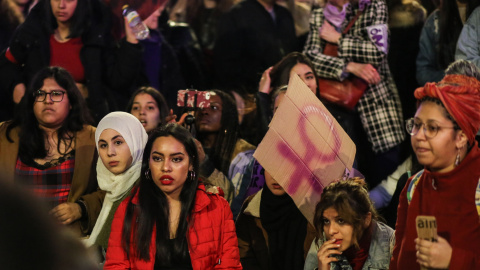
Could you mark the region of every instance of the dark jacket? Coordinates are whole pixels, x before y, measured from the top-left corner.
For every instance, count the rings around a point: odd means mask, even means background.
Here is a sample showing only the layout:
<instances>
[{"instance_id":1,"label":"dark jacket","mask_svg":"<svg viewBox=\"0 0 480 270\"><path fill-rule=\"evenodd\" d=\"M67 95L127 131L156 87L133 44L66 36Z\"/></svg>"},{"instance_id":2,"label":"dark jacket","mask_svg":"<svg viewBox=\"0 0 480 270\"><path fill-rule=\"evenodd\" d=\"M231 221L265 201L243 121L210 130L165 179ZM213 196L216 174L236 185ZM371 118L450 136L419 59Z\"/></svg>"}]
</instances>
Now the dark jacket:
<instances>
[{"instance_id":1,"label":"dark jacket","mask_svg":"<svg viewBox=\"0 0 480 270\"><path fill-rule=\"evenodd\" d=\"M169 21L160 25L160 31L165 39L171 46L180 65L180 70L187 88L202 90L202 91L211 89L207 82L206 71L207 67L202 52L200 45L196 37L194 32L188 24Z\"/></svg>"},{"instance_id":2,"label":"dark jacket","mask_svg":"<svg viewBox=\"0 0 480 270\"><path fill-rule=\"evenodd\" d=\"M97 6L91 8L95 11L92 15L92 25L81 36L83 47L79 55L85 70L85 83L88 89L89 95L87 103L96 122L109 112L114 110L125 109L117 107L116 92L122 90L125 85L130 85L132 80L138 76L141 64L141 46L130 44L123 39L119 44L115 44L110 36L110 13L100 2L90 1ZM9 49L17 63L13 63L6 59L4 51L0 56L0 81L3 89L1 105L12 102L12 93L15 85L23 82L27 87L35 74L41 69L49 65L50 59L50 48L49 39L51 34L43 22L43 5L37 5L32 10L24 23L14 33Z\"/></svg>"},{"instance_id":3,"label":"dark jacket","mask_svg":"<svg viewBox=\"0 0 480 270\"><path fill-rule=\"evenodd\" d=\"M283 7L275 4L273 9L276 20L274 21L272 17L262 5L256 0L244 0L236 5L228 12L220 18L218 26L217 39L214 50L215 66L215 86L221 89L234 89L237 91L243 87L248 93L255 93L258 88L258 83L264 70L278 62L287 54L293 51L300 50L295 32L293 19L289 11Z\"/></svg>"},{"instance_id":4,"label":"dark jacket","mask_svg":"<svg viewBox=\"0 0 480 270\"><path fill-rule=\"evenodd\" d=\"M408 119L414 116L416 109L416 101L413 93L416 88L420 87L416 79L416 60L419 50L419 43L420 35L426 16L426 11L421 5L414 1L407 4L400 4L393 7L389 12L390 47L388 56L388 60L392 75L398 90L401 101L404 119Z\"/></svg>"},{"instance_id":5,"label":"dark jacket","mask_svg":"<svg viewBox=\"0 0 480 270\"><path fill-rule=\"evenodd\" d=\"M173 48L161 33L151 29L151 38L139 41L143 48L142 57L142 67L139 76L126 92L119 102L120 107L123 111L127 106L127 103L132 95L139 87L149 85L160 91L168 104L168 108L176 110L177 91L186 88L185 82L177 55Z\"/></svg>"},{"instance_id":6,"label":"dark jacket","mask_svg":"<svg viewBox=\"0 0 480 270\"><path fill-rule=\"evenodd\" d=\"M261 222L260 213L261 191L260 191L246 199L236 223L236 226L241 262L244 269L260 269L267 270L272 269L270 259L268 244L268 236L267 232L263 227ZM304 244L304 258L305 258L316 235L315 228L309 223L307 223L307 232Z\"/></svg>"}]
</instances>

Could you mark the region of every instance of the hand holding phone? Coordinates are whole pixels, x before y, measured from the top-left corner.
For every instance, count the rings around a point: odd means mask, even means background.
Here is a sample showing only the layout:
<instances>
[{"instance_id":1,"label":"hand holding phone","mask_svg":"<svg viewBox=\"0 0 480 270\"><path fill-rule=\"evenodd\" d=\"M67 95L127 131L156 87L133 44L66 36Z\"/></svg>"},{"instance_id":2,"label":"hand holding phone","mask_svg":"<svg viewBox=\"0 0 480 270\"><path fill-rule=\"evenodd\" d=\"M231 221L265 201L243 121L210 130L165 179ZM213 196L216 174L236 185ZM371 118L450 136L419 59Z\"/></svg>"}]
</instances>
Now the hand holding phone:
<instances>
[{"instance_id":1,"label":"hand holding phone","mask_svg":"<svg viewBox=\"0 0 480 270\"><path fill-rule=\"evenodd\" d=\"M186 89L188 90L179 90L177 96L177 107L194 108L208 108L210 105L210 92L208 91L201 91Z\"/></svg>"}]
</instances>

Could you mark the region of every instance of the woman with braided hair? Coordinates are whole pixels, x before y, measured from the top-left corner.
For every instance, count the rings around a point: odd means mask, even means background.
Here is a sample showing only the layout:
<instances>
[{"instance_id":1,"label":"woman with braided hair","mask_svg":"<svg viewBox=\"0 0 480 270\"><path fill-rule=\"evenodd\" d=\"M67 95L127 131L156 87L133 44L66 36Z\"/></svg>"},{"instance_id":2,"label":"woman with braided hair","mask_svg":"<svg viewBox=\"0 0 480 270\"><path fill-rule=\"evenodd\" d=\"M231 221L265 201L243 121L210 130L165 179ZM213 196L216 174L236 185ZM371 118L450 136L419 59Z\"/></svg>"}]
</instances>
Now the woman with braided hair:
<instances>
[{"instance_id":1,"label":"woman with braided hair","mask_svg":"<svg viewBox=\"0 0 480 270\"><path fill-rule=\"evenodd\" d=\"M244 140L239 138L239 127L237 107L233 97L219 90L211 90L210 108L203 108L197 113L195 126L197 133L197 138L205 150L205 158L201 163L200 175L207 177L214 173L220 172L229 177L224 181L211 184L221 187L225 194L227 201L231 202L237 191L243 174L251 160L255 147Z\"/></svg>"}]
</instances>

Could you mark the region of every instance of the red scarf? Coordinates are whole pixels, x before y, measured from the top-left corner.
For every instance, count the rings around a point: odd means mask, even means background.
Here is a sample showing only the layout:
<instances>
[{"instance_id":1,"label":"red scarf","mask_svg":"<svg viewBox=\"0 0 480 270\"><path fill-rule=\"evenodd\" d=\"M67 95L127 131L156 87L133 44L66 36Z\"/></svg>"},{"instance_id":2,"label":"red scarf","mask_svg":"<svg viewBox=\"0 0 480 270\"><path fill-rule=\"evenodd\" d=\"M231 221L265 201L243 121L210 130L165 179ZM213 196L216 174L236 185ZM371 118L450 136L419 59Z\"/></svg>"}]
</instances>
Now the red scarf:
<instances>
[{"instance_id":1,"label":"red scarf","mask_svg":"<svg viewBox=\"0 0 480 270\"><path fill-rule=\"evenodd\" d=\"M371 242L372 237L373 225L374 222L372 221L369 226L364 232L359 242L360 249L356 249L356 247L352 246L345 251L345 255L353 270L361 270L367 259L369 254L369 250Z\"/></svg>"}]
</instances>

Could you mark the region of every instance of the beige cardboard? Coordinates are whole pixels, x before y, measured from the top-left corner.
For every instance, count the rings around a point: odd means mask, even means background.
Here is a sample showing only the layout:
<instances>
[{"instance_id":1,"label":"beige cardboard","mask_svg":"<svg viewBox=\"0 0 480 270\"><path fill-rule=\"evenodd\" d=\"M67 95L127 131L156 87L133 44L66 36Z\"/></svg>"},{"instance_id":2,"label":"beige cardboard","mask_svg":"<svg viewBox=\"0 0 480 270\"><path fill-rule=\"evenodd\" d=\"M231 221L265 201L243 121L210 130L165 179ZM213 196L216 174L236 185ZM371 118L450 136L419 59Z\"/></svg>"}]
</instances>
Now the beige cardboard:
<instances>
[{"instance_id":1,"label":"beige cardboard","mask_svg":"<svg viewBox=\"0 0 480 270\"><path fill-rule=\"evenodd\" d=\"M324 187L333 181L342 177L347 167L351 171L356 150L354 143L348 136L325 107L298 76L294 74L291 78L285 97L276 112L269 126L269 130L253 155L259 162L288 193L309 222L313 224L314 211Z\"/></svg>"}]
</instances>

